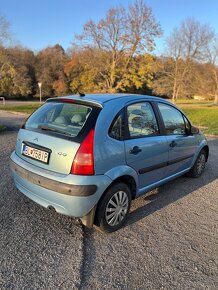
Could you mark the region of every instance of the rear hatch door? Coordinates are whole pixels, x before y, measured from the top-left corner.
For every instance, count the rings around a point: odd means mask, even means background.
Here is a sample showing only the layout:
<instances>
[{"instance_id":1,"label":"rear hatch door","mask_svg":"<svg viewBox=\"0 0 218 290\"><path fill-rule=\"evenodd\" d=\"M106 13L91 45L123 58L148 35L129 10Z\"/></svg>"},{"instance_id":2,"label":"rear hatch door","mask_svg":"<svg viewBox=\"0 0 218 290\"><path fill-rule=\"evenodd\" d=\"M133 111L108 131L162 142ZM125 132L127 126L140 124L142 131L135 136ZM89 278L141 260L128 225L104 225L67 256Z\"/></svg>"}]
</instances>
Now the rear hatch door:
<instances>
[{"instance_id":1,"label":"rear hatch door","mask_svg":"<svg viewBox=\"0 0 218 290\"><path fill-rule=\"evenodd\" d=\"M98 115L100 111L99 107L90 105L85 102L81 103L71 100L71 101L58 99L57 101L47 102L30 116L18 134L16 145L16 154L24 160L32 164L47 170L59 173L68 174L70 173L73 161L76 154L81 143L85 137L94 126Z\"/></svg>"}]
</instances>

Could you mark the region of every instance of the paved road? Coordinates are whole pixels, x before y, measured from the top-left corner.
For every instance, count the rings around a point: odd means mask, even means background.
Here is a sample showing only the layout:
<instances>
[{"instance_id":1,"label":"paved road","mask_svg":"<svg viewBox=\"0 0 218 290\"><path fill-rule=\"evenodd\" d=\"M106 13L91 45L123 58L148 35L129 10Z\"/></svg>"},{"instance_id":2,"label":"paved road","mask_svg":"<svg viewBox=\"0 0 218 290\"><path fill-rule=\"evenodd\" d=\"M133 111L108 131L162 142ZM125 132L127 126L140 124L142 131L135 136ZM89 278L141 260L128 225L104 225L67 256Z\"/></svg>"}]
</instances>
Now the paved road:
<instances>
[{"instance_id":1,"label":"paved road","mask_svg":"<svg viewBox=\"0 0 218 290\"><path fill-rule=\"evenodd\" d=\"M0 122L9 126L11 130L0 134L0 228L0 289L128 289L203 289L218 289L218 152L218 140L210 140L211 155L204 175L199 179L180 178L147 194L133 202L130 217L126 226L119 231L110 235L106 235L94 230L84 229L72 219L50 212L35 204L16 190L11 179L8 164L9 156L14 147L16 136L14 129L23 119L19 116L0 112Z\"/></svg>"},{"instance_id":2,"label":"paved road","mask_svg":"<svg viewBox=\"0 0 218 290\"><path fill-rule=\"evenodd\" d=\"M16 114L12 113L10 113L0 110L0 124L4 124L7 128L8 131L18 131L20 127L28 116L28 115L20 113Z\"/></svg>"}]
</instances>

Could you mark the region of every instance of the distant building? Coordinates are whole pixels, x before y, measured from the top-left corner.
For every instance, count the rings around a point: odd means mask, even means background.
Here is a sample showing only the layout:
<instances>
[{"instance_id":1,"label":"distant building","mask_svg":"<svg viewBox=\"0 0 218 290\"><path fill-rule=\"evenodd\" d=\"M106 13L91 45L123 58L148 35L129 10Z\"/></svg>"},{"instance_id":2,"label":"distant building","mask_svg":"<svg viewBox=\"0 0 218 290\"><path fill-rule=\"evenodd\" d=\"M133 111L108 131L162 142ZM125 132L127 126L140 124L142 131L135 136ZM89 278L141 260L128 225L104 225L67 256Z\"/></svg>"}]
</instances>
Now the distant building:
<instances>
[{"instance_id":1,"label":"distant building","mask_svg":"<svg viewBox=\"0 0 218 290\"><path fill-rule=\"evenodd\" d=\"M196 100L205 100L206 98L202 96L195 95L193 98Z\"/></svg>"}]
</instances>

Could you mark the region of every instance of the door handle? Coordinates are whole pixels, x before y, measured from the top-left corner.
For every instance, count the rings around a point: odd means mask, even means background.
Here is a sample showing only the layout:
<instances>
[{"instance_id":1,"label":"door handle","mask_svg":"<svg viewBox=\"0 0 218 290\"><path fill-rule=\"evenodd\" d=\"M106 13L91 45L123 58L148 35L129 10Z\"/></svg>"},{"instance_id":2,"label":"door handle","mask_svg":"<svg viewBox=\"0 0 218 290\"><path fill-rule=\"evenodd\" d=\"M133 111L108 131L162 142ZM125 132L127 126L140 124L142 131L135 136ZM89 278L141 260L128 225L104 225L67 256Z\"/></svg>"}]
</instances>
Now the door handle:
<instances>
[{"instance_id":1,"label":"door handle","mask_svg":"<svg viewBox=\"0 0 218 290\"><path fill-rule=\"evenodd\" d=\"M168 145L173 148L174 147L178 144L174 141L173 141Z\"/></svg>"},{"instance_id":2,"label":"door handle","mask_svg":"<svg viewBox=\"0 0 218 290\"><path fill-rule=\"evenodd\" d=\"M129 152L131 154L136 155L142 151L143 150L138 147L139 146L134 146Z\"/></svg>"}]
</instances>

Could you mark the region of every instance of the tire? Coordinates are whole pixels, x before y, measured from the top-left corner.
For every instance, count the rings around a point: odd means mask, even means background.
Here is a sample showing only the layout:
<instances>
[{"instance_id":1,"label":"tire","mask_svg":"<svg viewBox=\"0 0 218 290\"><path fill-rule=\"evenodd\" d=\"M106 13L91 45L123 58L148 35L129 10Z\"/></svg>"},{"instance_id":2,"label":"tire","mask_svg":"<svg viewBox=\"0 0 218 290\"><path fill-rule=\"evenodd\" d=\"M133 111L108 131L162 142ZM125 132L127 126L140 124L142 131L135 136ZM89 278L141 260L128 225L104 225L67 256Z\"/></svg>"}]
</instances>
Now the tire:
<instances>
[{"instance_id":1,"label":"tire","mask_svg":"<svg viewBox=\"0 0 218 290\"><path fill-rule=\"evenodd\" d=\"M95 218L95 225L97 225L101 231L110 233L115 231L119 229L123 226L126 221L129 211L131 203L131 198L132 200L131 193L129 187L124 183L120 182L113 185L107 190L102 198L99 203L97 207Z\"/></svg>"},{"instance_id":2,"label":"tire","mask_svg":"<svg viewBox=\"0 0 218 290\"><path fill-rule=\"evenodd\" d=\"M204 149L202 150L201 150L195 162L195 163L191 169L187 174L187 176L195 178L197 178L201 176L204 170L206 162L206 153Z\"/></svg>"}]
</instances>

